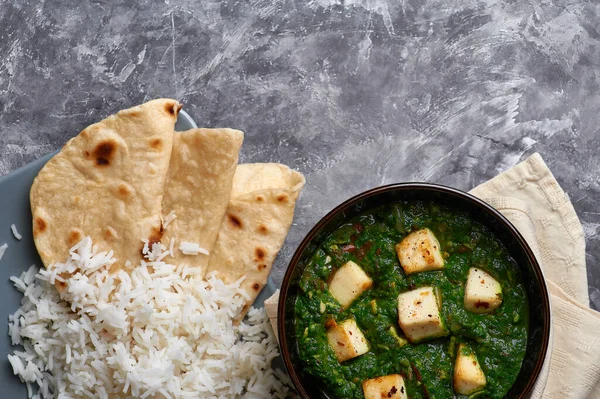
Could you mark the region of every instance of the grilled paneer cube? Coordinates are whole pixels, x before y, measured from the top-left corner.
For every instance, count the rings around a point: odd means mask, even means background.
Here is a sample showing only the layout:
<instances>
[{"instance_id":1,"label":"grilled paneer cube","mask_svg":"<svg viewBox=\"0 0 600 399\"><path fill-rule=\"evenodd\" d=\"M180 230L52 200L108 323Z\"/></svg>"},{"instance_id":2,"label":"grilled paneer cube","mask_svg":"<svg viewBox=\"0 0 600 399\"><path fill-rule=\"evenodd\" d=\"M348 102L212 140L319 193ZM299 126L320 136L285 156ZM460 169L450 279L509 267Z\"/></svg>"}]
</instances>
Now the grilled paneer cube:
<instances>
[{"instance_id":1,"label":"grilled paneer cube","mask_svg":"<svg viewBox=\"0 0 600 399\"><path fill-rule=\"evenodd\" d=\"M474 352L465 344L460 344L459 346L454 369L454 388L455 392L461 395L470 395L483 389L486 384L486 378L481 368Z\"/></svg>"},{"instance_id":2,"label":"grilled paneer cube","mask_svg":"<svg viewBox=\"0 0 600 399\"><path fill-rule=\"evenodd\" d=\"M465 288L464 305L468 311L476 313L484 313L491 312L500 306L502 302L502 289L500 283L485 271L477 268L470 268Z\"/></svg>"},{"instance_id":3,"label":"grilled paneer cube","mask_svg":"<svg viewBox=\"0 0 600 399\"><path fill-rule=\"evenodd\" d=\"M341 304L344 309L348 307L355 299L372 286L373 282L369 276L365 273L361 267L354 262L349 261L336 271L329 285L329 290L332 296Z\"/></svg>"},{"instance_id":4,"label":"grilled paneer cube","mask_svg":"<svg viewBox=\"0 0 600 399\"><path fill-rule=\"evenodd\" d=\"M384 398L399 399L406 399L408 398L404 381L402 376L398 374L393 374L363 381L362 386L365 399L380 399Z\"/></svg>"},{"instance_id":5,"label":"grilled paneer cube","mask_svg":"<svg viewBox=\"0 0 600 399\"><path fill-rule=\"evenodd\" d=\"M400 243L396 245L396 249L399 261L406 275L414 273L442 269L444 266L444 260L442 256L439 242L431 230L427 229L422 229L411 233L403 239Z\"/></svg>"},{"instance_id":6,"label":"grilled paneer cube","mask_svg":"<svg viewBox=\"0 0 600 399\"><path fill-rule=\"evenodd\" d=\"M440 314L440 305L435 291L433 287L423 287L414 290L402 293L398 297L398 306L399 324L407 338L411 343L415 343L448 335Z\"/></svg>"},{"instance_id":7,"label":"grilled paneer cube","mask_svg":"<svg viewBox=\"0 0 600 399\"><path fill-rule=\"evenodd\" d=\"M328 343L334 351L338 360L340 363L359 356L369 351L369 346L367 341L354 319L348 319L338 324L334 322L332 326L330 325L327 332Z\"/></svg>"}]
</instances>

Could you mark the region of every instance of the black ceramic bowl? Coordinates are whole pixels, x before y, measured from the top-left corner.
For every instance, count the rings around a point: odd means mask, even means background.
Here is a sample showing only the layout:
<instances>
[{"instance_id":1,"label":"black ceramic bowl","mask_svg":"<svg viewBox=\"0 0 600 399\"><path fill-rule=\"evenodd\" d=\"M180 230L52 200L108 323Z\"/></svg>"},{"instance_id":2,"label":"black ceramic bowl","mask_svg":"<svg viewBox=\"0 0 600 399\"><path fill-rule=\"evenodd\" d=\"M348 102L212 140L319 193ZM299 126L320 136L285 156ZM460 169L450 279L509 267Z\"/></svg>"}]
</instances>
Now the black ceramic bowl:
<instances>
[{"instance_id":1,"label":"black ceramic bowl","mask_svg":"<svg viewBox=\"0 0 600 399\"><path fill-rule=\"evenodd\" d=\"M404 183L378 187L360 194L346 201L331 211L316 224L304 239L294 254L282 283L278 312L278 325L280 345L285 366L298 393L303 399L330 398L320 387L321 383L313 377L303 372L299 357L294 325L294 305L299 288L298 283L308 261L326 236L348 220L370 209L402 200L434 200L459 209L467 210L473 218L486 226L500 239L516 262L521 267L529 300L529 334L525 357L519 375L508 393L507 398L528 398L544 364L549 342L551 313L547 288L539 265L531 249L522 236L508 220L491 206L467 193L451 188L437 185L421 183Z\"/></svg>"}]
</instances>

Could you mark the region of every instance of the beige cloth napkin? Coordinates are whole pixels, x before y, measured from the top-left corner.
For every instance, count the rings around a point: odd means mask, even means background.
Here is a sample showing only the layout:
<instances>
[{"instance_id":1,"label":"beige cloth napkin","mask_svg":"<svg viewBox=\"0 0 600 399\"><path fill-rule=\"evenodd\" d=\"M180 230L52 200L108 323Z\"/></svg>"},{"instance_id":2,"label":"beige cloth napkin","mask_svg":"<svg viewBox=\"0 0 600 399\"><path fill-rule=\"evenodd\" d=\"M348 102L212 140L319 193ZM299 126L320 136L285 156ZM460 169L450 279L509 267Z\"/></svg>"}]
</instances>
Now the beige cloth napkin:
<instances>
[{"instance_id":1,"label":"beige cloth napkin","mask_svg":"<svg viewBox=\"0 0 600 399\"><path fill-rule=\"evenodd\" d=\"M541 263L551 296L552 315L551 352L532 395L533 399L569 399L600 398L600 313L589 308L585 255L585 239L581 225L569 198L563 191L539 154L535 154L523 162L473 189L471 193L487 202L508 218L523 235L530 245ZM276 316L279 290L264 304L276 332Z\"/></svg>"}]
</instances>

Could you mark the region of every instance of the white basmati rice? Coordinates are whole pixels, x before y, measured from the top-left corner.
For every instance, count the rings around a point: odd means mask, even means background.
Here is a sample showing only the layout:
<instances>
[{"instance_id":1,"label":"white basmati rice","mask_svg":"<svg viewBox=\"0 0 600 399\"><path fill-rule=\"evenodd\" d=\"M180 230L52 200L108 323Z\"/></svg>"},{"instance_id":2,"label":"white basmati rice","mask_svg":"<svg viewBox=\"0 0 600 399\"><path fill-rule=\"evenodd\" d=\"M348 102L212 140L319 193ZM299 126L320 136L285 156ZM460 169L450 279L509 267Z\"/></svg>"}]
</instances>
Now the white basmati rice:
<instances>
[{"instance_id":1,"label":"white basmati rice","mask_svg":"<svg viewBox=\"0 0 600 399\"><path fill-rule=\"evenodd\" d=\"M7 248L8 248L8 246L5 242L4 244L0 246L0 260L1 260L5 253Z\"/></svg>"},{"instance_id":2,"label":"white basmati rice","mask_svg":"<svg viewBox=\"0 0 600 399\"><path fill-rule=\"evenodd\" d=\"M199 244L190 242L182 242L179 247L180 251L181 250L184 255L197 255L201 253L205 255L209 255L209 253L206 249L202 248Z\"/></svg>"},{"instance_id":3,"label":"white basmati rice","mask_svg":"<svg viewBox=\"0 0 600 399\"><path fill-rule=\"evenodd\" d=\"M246 319L236 325L233 320L240 315L247 295L240 287L241 279L233 284L226 284L211 275L204 279L196 275L183 276L185 271L163 261L166 248L158 243L146 249L146 259L129 274L121 271L114 275L107 273L114 261L112 252L95 252L90 238L86 237L71 249L69 260L48 270L33 266L19 277L11 279L19 291L24 292L21 308L9 317L9 332L13 345L23 345L24 351L16 350L8 358L13 370L27 385L30 398L246 398L250 399L285 398L291 395L288 377L271 369L271 360L278 355L278 347L264 310L251 309ZM74 273L69 279L62 299L51 282L67 272Z\"/></svg>"},{"instance_id":4,"label":"white basmati rice","mask_svg":"<svg viewBox=\"0 0 600 399\"><path fill-rule=\"evenodd\" d=\"M175 238L173 237L171 237L169 247L169 253L172 258L174 256L174 252Z\"/></svg>"},{"instance_id":5,"label":"white basmati rice","mask_svg":"<svg viewBox=\"0 0 600 399\"><path fill-rule=\"evenodd\" d=\"M22 238L22 236L18 231L15 224L12 224L11 226L11 230L13 235L17 240L21 240Z\"/></svg>"},{"instance_id":6,"label":"white basmati rice","mask_svg":"<svg viewBox=\"0 0 600 399\"><path fill-rule=\"evenodd\" d=\"M166 229L169 224L177 217L174 211L172 210L165 218L164 222L163 223L163 228Z\"/></svg>"}]
</instances>

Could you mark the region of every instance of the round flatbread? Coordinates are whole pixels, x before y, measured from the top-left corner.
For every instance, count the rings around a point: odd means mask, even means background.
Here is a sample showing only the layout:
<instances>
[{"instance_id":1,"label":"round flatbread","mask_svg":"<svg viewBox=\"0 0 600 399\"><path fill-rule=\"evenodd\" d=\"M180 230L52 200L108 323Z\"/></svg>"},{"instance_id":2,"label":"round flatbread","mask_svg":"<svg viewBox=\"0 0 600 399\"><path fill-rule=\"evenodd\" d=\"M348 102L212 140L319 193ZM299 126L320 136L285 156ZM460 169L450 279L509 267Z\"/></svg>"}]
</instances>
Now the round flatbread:
<instances>
[{"instance_id":1,"label":"round flatbread","mask_svg":"<svg viewBox=\"0 0 600 399\"><path fill-rule=\"evenodd\" d=\"M166 227L162 243L168 248L172 238L176 249L184 241L196 244L211 253L224 215L229 202L233 178L238 161L238 155L243 139L243 133L238 130L224 128L220 129L195 129L175 134L173 149L163 201L163 214L168 216L172 212L176 218ZM208 256L204 254L193 256L186 255L177 249L173 251L174 264L198 268L197 274L204 275L208 264Z\"/></svg>"},{"instance_id":2,"label":"round flatbread","mask_svg":"<svg viewBox=\"0 0 600 399\"><path fill-rule=\"evenodd\" d=\"M305 183L304 176L284 165L272 163L242 164L237 167L233 180L232 195L213 250L210 256L207 273L215 272L225 283L232 283L245 276L241 286L248 295L243 314L248 310L266 283L277 254L282 247L293 220L296 201Z\"/></svg>"},{"instance_id":3,"label":"round flatbread","mask_svg":"<svg viewBox=\"0 0 600 399\"><path fill-rule=\"evenodd\" d=\"M89 235L99 250L113 250L117 260L111 271L125 268L127 260L136 266L141 258L142 240L160 241L162 232L161 213L163 195L173 144L174 127L181 105L174 99L158 99L120 112L88 127L69 141L42 169L34 181L30 192L34 241L44 265L50 267L57 262L64 262L68 256L70 247ZM62 291L63 287L57 281L57 288Z\"/></svg>"}]
</instances>

